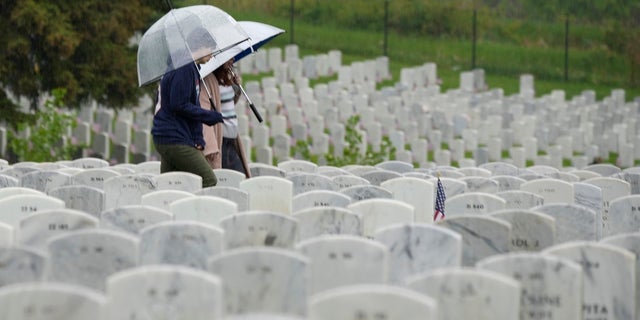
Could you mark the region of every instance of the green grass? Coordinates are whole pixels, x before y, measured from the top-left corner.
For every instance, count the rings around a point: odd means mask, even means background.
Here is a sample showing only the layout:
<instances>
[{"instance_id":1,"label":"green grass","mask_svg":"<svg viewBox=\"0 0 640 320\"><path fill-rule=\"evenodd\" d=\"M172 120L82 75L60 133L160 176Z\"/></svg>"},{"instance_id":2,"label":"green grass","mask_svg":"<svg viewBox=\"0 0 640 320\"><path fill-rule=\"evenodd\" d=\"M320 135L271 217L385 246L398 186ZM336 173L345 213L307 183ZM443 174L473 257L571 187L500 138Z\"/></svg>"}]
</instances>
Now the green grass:
<instances>
[{"instance_id":1,"label":"green grass","mask_svg":"<svg viewBox=\"0 0 640 320\"><path fill-rule=\"evenodd\" d=\"M506 96L519 93L519 76L526 73L534 75L536 95L541 96L555 90L564 90L567 99L580 94L586 90L594 90L598 101L611 94L611 90L621 88L626 90L628 101L640 95L640 88L630 88L624 87L628 77L628 68L623 58L614 55L602 48L597 46L581 49L571 48L569 52L569 66L568 81L564 81L564 49L543 46L539 47L525 47L510 42L478 41L476 66L485 70L485 79L489 88L502 88ZM438 77L442 79L442 91L459 87L460 72L471 70L471 51L472 45L470 41L454 39L428 39L416 36L389 33L387 54L390 62L390 69L393 79L387 83L398 81L401 69L418 66L428 62L436 63ZM383 33L363 30L351 30L327 24L321 26L308 24L299 20L294 21L293 37L301 56L323 53L336 49L342 51L342 64L347 65L353 62L374 59L383 55ZM238 20L253 20L271 24L288 31L276 38L265 47L283 47L291 43L290 20L246 11L240 12L228 11ZM587 42L599 41L601 36L595 35ZM321 79L311 83L324 82L332 79ZM583 33L591 27L574 31Z\"/></svg>"}]
</instances>

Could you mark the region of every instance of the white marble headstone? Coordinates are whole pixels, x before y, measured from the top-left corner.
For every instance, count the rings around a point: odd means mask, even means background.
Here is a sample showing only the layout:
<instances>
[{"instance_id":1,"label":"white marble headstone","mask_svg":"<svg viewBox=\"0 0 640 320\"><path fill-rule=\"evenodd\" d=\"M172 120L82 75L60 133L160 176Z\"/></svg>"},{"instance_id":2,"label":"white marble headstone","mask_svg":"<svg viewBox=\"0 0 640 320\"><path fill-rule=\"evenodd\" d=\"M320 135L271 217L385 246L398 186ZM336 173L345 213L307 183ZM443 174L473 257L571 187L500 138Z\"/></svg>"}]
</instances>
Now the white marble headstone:
<instances>
[{"instance_id":1,"label":"white marble headstone","mask_svg":"<svg viewBox=\"0 0 640 320\"><path fill-rule=\"evenodd\" d=\"M380 169L371 171L362 174L360 177L369 181L371 185L380 186L384 182L391 179L398 178L402 176L400 173L394 171Z\"/></svg>"},{"instance_id":2,"label":"white marble headstone","mask_svg":"<svg viewBox=\"0 0 640 320\"><path fill-rule=\"evenodd\" d=\"M292 159L290 160L282 161L277 164L277 167L283 170L288 173L295 172L299 172L314 173L318 170L318 165L310 161L297 159Z\"/></svg>"},{"instance_id":3,"label":"white marble headstone","mask_svg":"<svg viewBox=\"0 0 640 320\"><path fill-rule=\"evenodd\" d=\"M48 192L48 195L64 201L66 208L82 211L92 215L98 217L105 207L105 192L101 189L94 187L83 185L68 185L53 189Z\"/></svg>"},{"instance_id":4,"label":"white marble headstone","mask_svg":"<svg viewBox=\"0 0 640 320\"><path fill-rule=\"evenodd\" d=\"M196 197L193 193L185 191L179 190L174 190L166 189L164 190L159 190L151 191L141 196L140 201L141 205L157 207L169 212L171 203L175 201L187 198Z\"/></svg>"},{"instance_id":5,"label":"white marble headstone","mask_svg":"<svg viewBox=\"0 0 640 320\"><path fill-rule=\"evenodd\" d=\"M405 285L411 289L434 298L438 305L439 319L444 320L474 319L479 320L502 320L519 319L520 309L521 286L519 282L507 276L494 272L469 268L445 268L447 269L432 270L408 279Z\"/></svg>"},{"instance_id":6,"label":"white marble headstone","mask_svg":"<svg viewBox=\"0 0 640 320\"><path fill-rule=\"evenodd\" d=\"M52 196L32 194L19 194L0 199L0 208L2 208L2 214L0 214L0 221L15 227L18 227L21 219L40 211L65 208L65 202Z\"/></svg>"},{"instance_id":7,"label":"white marble headstone","mask_svg":"<svg viewBox=\"0 0 640 320\"><path fill-rule=\"evenodd\" d=\"M351 203L347 208L357 213L362 217L363 227L363 236L368 237L373 237L376 231L380 228L399 223L410 223L414 222L414 208L413 206L398 200L374 198Z\"/></svg>"},{"instance_id":8,"label":"white marble headstone","mask_svg":"<svg viewBox=\"0 0 640 320\"><path fill-rule=\"evenodd\" d=\"M603 163L599 163L601 164L595 164L589 165L581 169L584 169L582 170L592 171L599 174L604 177L607 177L617 173L620 173L622 170L618 167L611 164Z\"/></svg>"},{"instance_id":9,"label":"white marble headstone","mask_svg":"<svg viewBox=\"0 0 640 320\"><path fill-rule=\"evenodd\" d=\"M219 276L223 281L223 291L225 310L227 315L259 312L305 316L307 312L308 280L308 272L309 259L301 254L285 249L260 247L262 248L242 248L223 252L209 260L209 271Z\"/></svg>"},{"instance_id":10,"label":"white marble headstone","mask_svg":"<svg viewBox=\"0 0 640 320\"><path fill-rule=\"evenodd\" d=\"M456 178L441 177L440 179L447 198L448 199L460 194L467 192L467 187L466 183ZM433 178L431 180L435 187L437 179ZM443 172L455 172L450 170L446 170Z\"/></svg>"},{"instance_id":11,"label":"white marble headstone","mask_svg":"<svg viewBox=\"0 0 640 320\"><path fill-rule=\"evenodd\" d=\"M44 210L28 216L20 220L19 226L16 230L16 243L35 248L46 250L47 241L52 237L62 234L78 230L97 228L99 220L93 216L81 211L63 208L59 209Z\"/></svg>"},{"instance_id":12,"label":"white marble headstone","mask_svg":"<svg viewBox=\"0 0 640 320\"><path fill-rule=\"evenodd\" d=\"M106 303L106 297L102 294L84 287L66 284L42 282L41 283L27 282L0 288L0 320L84 320L88 319L105 320L102 316Z\"/></svg>"},{"instance_id":13,"label":"white marble headstone","mask_svg":"<svg viewBox=\"0 0 640 320\"><path fill-rule=\"evenodd\" d=\"M525 251L539 251L555 244L555 237L556 233L555 220L552 216L543 213L530 210L514 209L497 211L489 215L493 217L504 220L510 223L512 227L510 252Z\"/></svg>"},{"instance_id":14,"label":"white marble headstone","mask_svg":"<svg viewBox=\"0 0 640 320\"><path fill-rule=\"evenodd\" d=\"M309 286L309 295L325 290L347 285L367 283L386 284L388 279L389 265L389 251L386 246L376 241L350 235L326 235L299 242L296 246L296 250L309 258L311 262L309 266L310 273Z\"/></svg>"},{"instance_id":15,"label":"white marble headstone","mask_svg":"<svg viewBox=\"0 0 640 320\"><path fill-rule=\"evenodd\" d=\"M251 211L243 212L220 220L220 227L225 230L226 247L230 249L247 246L269 246L285 248L292 248L297 241L298 225L298 221L289 215L285 215L274 212L253 210Z\"/></svg>"},{"instance_id":16,"label":"white marble headstone","mask_svg":"<svg viewBox=\"0 0 640 320\"><path fill-rule=\"evenodd\" d=\"M295 195L292 200L292 212L294 213L301 210L314 207L346 207L353 201L350 197L337 191L327 190L311 190Z\"/></svg>"},{"instance_id":17,"label":"white marble headstone","mask_svg":"<svg viewBox=\"0 0 640 320\"><path fill-rule=\"evenodd\" d=\"M395 225L380 229L375 234L374 239L385 245L390 250L390 266L389 279L391 284L400 284L409 277L417 274L439 268L447 268L460 266L462 262L462 235L443 227L424 223L412 223Z\"/></svg>"},{"instance_id":18,"label":"white marble headstone","mask_svg":"<svg viewBox=\"0 0 640 320\"><path fill-rule=\"evenodd\" d=\"M103 159L87 157L83 158L81 158L73 160L71 164L72 167L82 168L83 169L102 168L107 167L109 166L109 162Z\"/></svg>"},{"instance_id":19,"label":"white marble headstone","mask_svg":"<svg viewBox=\"0 0 640 320\"><path fill-rule=\"evenodd\" d=\"M603 237L624 233L640 231L640 195L631 195L627 196L624 196L611 200L609 204L609 217L606 226L607 228L603 229Z\"/></svg>"},{"instance_id":20,"label":"white marble headstone","mask_svg":"<svg viewBox=\"0 0 640 320\"><path fill-rule=\"evenodd\" d=\"M143 228L163 222L172 220L173 218L170 212L156 207L143 205L128 205L103 211L100 216L100 228L115 230L125 232L136 235Z\"/></svg>"},{"instance_id":21,"label":"white marble headstone","mask_svg":"<svg viewBox=\"0 0 640 320\"><path fill-rule=\"evenodd\" d=\"M122 271L107 278L107 292L108 302L106 308L107 319L170 319L191 320L222 319L223 309L222 282L219 277L206 272L178 266L156 265L152 266L143 266Z\"/></svg>"},{"instance_id":22,"label":"white marble headstone","mask_svg":"<svg viewBox=\"0 0 640 320\"><path fill-rule=\"evenodd\" d=\"M149 193L158 189L155 179L151 176L139 174L133 175L124 175L112 177L108 179L104 182L104 190L106 194L105 203L105 209L112 209L127 205L136 205L140 204L142 195Z\"/></svg>"},{"instance_id":23,"label":"white marble headstone","mask_svg":"<svg viewBox=\"0 0 640 320\"><path fill-rule=\"evenodd\" d=\"M157 183L157 190L178 190L187 192L192 193L202 189L202 177L198 175L189 172L178 171L166 172L154 177Z\"/></svg>"},{"instance_id":24,"label":"white marble headstone","mask_svg":"<svg viewBox=\"0 0 640 320\"><path fill-rule=\"evenodd\" d=\"M310 297L309 312L309 320L342 319L365 319L414 320L432 320L439 319L437 301L431 297L406 288L387 285L365 284L346 286L322 292Z\"/></svg>"},{"instance_id":25,"label":"white marble headstone","mask_svg":"<svg viewBox=\"0 0 640 320\"><path fill-rule=\"evenodd\" d=\"M447 198L445 202L445 212L447 217L451 217L468 214L488 214L505 208L506 202L503 198L488 193L478 192L467 192L455 195L450 197L447 194Z\"/></svg>"},{"instance_id":26,"label":"white marble headstone","mask_svg":"<svg viewBox=\"0 0 640 320\"><path fill-rule=\"evenodd\" d=\"M398 178L390 179L380 184L381 187L391 192L394 199L404 202L414 207L414 221L422 223L431 223L433 214L435 189L433 182L423 179L412 177L402 177Z\"/></svg>"},{"instance_id":27,"label":"white marble headstone","mask_svg":"<svg viewBox=\"0 0 640 320\"><path fill-rule=\"evenodd\" d=\"M224 232L221 228L194 221L169 221L150 226L140 231L140 240L139 261L140 265L164 264L179 265L185 266L197 269L206 270L207 260L219 253L224 249Z\"/></svg>"},{"instance_id":28,"label":"white marble headstone","mask_svg":"<svg viewBox=\"0 0 640 320\"><path fill-rule=\"evenodd\" d=\"M599 318L612 319L634 319L637 300L635 289L635 255L629 251L616 246L596 242L578 241L558 245L545 249L543 253L569 259L581 265L585 276L583 295L583 315L585 319Z\"/></svg>"},{"instance_id":29,"label":"white marble headstone","mask_svg":"<svg viewBox=\"0 0 640 320\"><path fill-rule=\"evenodd\" d=\"M1 222L0 223L0 247L9 247L13 245L14 243L14 236L15 238L14 229L16 229L14 226Z\"/></svg>"},{"instance_id":30,"label":"white marble headstone","mask_svg":"<svg viewBox=\"0 0 640 320\"><path fill-rule=\"evenodd\" d=\"M358 176L351 174L341 174L331 177L331 178L338 186L339 189L342 189L354 186L363 185L370 185L370 182L367 180Z\"/></svg>"},{"instance_id":31,"label":"white marble headstone","mask_svg":"<svg viewBox=\"0 0 640 320\"><path fill-rule=\"evenodd\" d=\"M120 173L110 168L92 168L90 169L85 169L72 175L71 180L73 184L85 185L93 187L100 189L103 189L104 184L105 180L112 177L121 175Z\"/></svg>"},{"instance_id":32,"label":"white marble headstone","mask_svg":"<svg viewBox=\"0 0 640 320\"><path fill-rule=\"evenodd\" d=\"M230 187L239 188L240 182L246 179L246 175L236 170L221 168L212 169L217 179L216 187L225 186Z\"/></svg>"},{"instance_id":33,"label":"white marble headstone","mask_svg":"<svg viewBox=\"0 0 640 320\"><path fill-rule=\"evenodd\" d=\"M579 182L573 183L574 188L575 204L581 205L591 209L595 212L596 216L596 221L601 222L596 224L596 239L602 238L603 219L602 217L604 210L604 205L602 188L595 185L589 183Z\"/></svg>"},{"instance_id":34,"label":"white marble headstone","mask_svg":"<svg viewBox=\"0 0 640 320\"><path fill-rule=\"evenodd\" d=\"M394 172L403 173L409 172L414 170L414 168L413 164L407 162L394 160L388 160L376 164L375 167L385 170L394 171Z\"/></svg>"},{"instance_id":35,"label":"white marble headstone","mask_svg":"<svg viewBox=\"0 0 640 320\"><path fill-rule=\"evenodd\" d=\"M581 240L587 240L594 241L598 239L597 234L597 226L598 222L596 214L593 210L583 206L574 204L566 204L557 203L531 208L531 210L546 213L555 219L556 232L555 243L558 244L570 241Z\"/></svg>"},{"instance_id":36,"label":"white marble headstone","mask_svg":"<svg viewBox=\"0 0 640 320\"><path fill-rule=\"evenodd\" d=\"M47 193L49 191L56 188L67 185L71 184L71 175L66 173L61 172L52 170L47 170L43 171L36 171L28 173L22 176L20 180L22 185L20 186L33 189Z\"/></svg>"},{"instance_id":37,"label":"white marble headstone","mask_svg":"<svg viewBox=\"0 0 640 320\"><path fill-rule=\"evenodd\" d=\"M447 218L437 221L435 225L445 227L455 232L459 233L462 237L462 266L473 266L479 260L493 255L497 255L509 252L511 240L511 225L507 222L503 220L484 215L467 214Z\"/></svg>"},{"instance_id":38,"label":"white marble headstone","mask_svg":"<svg viewBox=\"0 0 640 320\"><path fill-rule=\"evenodd\" d=\"M482 259L475 265L478 269L498 272L519 281L522 289L520 303L520 319L548 319L552 320L571 319L582 320L582 303L583 275L581 267L576 263L568 259L535 253L511 253Z\"/></svg>"},{"instance_id":39,"label":"white marble headstone","mask_svg":"<svg viewBox=\"0 0 640 320\"><path fill-rule=\"evenodd\" d=\"M625 233L607 237L602 239L601 243L619 247L629 251L635 254L635 266L636 288L636 320L640 319L640 305L637 298L640 294L640 232L633 233Z\"/></svg>"},{"instance_id":40,"label":"white marble headstone","mask_svg":"<svg viewBox=\"0 0 640 320\"><path fill-rule=\"evenodd\" d=\"M527 191L542 196L545 204L560 203L565 203L570 204L574 203L574 192L573 185L570 183L559 179L549 178L542 178L525 182L520 186L520 190Z\"/></svg>"},{"instance_id":41,"label":"white marble headstone","mask_svg":"<svg viewBox=\"0 0 640 320\"><path fill-rule=\"evenodd\" d=\"M491 171L493 176L503 175L510 176L516 176L520 173L518 167L512 164L504 162L490 162L481 164L477 167Z\"/></svg>"},{"instance_id":42,"label":"white marble headstone","mask_svg":"<svg viewBox=\"0 0 640 320\"><path fill-rule=\"evenodd\" d=\"M135 166L135 172L138 174L146 174L157 175L161 174L161 162L157 160L149 160L151 161L147 161L139 163Z\"/></svg>"},{"instance_id":43,"label":"white marble headstone","mask_svg":"<svg viewBox=\"0 0 640 320\"><path fill-rule=\"evenodd\" d=\"M517 190L510 190L496 193L496 196L502 198L506 201L504 209L520 209L524 210L543 205L544 203L544 198L538 195L527 191Z\"/></svg>"},{"instance_id":44,"label":"white marble headstone","mask_svg":"<svg viewBox=\"0 0 640 320\"><path fill-rule=\"evenodd\" d=\"M8 187L0 188L0 200L10 196L17 195L27 194L36 195L46 195L46 193L34 189L17 186L13 187Z\"/></svg>"},{"instance_id":45,"label":"white marble headstone","mask_svg":"<svg viewBox=\"0 0 640 320\"><path fill-rule=\"evenodd\" d=\"M523 179L515 176L498 175L500 176L491 176L492 179L498 182L498 191L501 192L507 191L520 190L521 185L527 181Z\"/></svg>"},{"instance_id":46,"label":"white marble headstone","mask_svg":"<svg viewBox=\"0 0 640 320\"><path fill-rule=\"evenodd\" d=\"M481 192L485 193L494 194L499 191L499 182L491 178L487 177L470 176L466 176L459 179L467 184L466 192Z\"/></svg>"},{"instance_id":47,"label":"white marble headstone","mask_svg":"<svg viewBox=\"0 0 640 320\"><path fill-rule=\"evenodd\" d=\"M605 177L598 177L584 180L584 183L590 184L599 187L602 191L602 235L609 234L609 205L614 200L621 197L631 195L631 185L627 182L619 178Z\"/></svg>"},{"instance_id":48,"label":"white marble headstone","mask_svg":"<svg viewBox=\"0 0 640 320\"><path fill-rule=\"evenodd\" d=\"M298 221L299 239L300 241L322 235L341 235L339 234L361 236L363 231L363 227L360 215L347 208L339 207L313 207L294 212L293 217Z\"/></svg>"},{"instance_id":49,"label":"white marble headstone","mask_svg":"<svg viewBox=\"0 0 640 320\"><path fill-rule=\"evenodd\" d=\"M339 189L338 185L329 177L320 174L314 173L294 172L287 175L286 179L293 183L293 194L294 196L308 191L319 190L338 191Z\"/></svg>"},{"instance_id":50,"label":"white marble headstone","mask_svg":"<svg viewBox=\"0 0 640 320\"><path fill-rule=\"evenodd\" d=\"M235 187L221 186L211 187L205 188L195 193L196 195L205 196L213 196L223 198L231 201L237 204L237 211L241 212L249 210L249 193L240 189Z\"/></svg>"},{"instance_id":51,"label":"white marble headstone","mask_svg":"<svg viewBox=\"0 0 640 320\"><path fill-rule=\"evenodd\" d=\"M129 234L108 230L94 229L88 230L87 229L55 236L48 241L47 250L51 258L50 269L48 275L48 281L56 281L80 285L103 291L106 277L116 272L137 266L138 260L138 251L139 239Z\"/></svg>"},{"instance_id":52,"label":"white marble headstone","mask_svg":"<svg viewBox=\"0 0 640 320\"><path fill-rule=\"evenodd\" d=\"M169 210L173 215L175 221L196 221L215 226L219 226L220 220L238 213L238 206L235 202L216 196L195 196L173 201L169 206Z\"/></svg>"},{"instance_id":53,"label":"white marble headstone","mask_svg":"<svg viewBox=\"0 0 640 320\"><path fill-rule=\"evenodd\" d=\"M251 177L272 176L284 178L286 174L286 171L275 166L270 165L258 162L253 162L249 163Z\"/></svg>"},{"instance_id":54,"label":"white marble headstone","mask_svg":"<svg viewBox=\"0 0 640 320\"><path fill-rule=\"evenodd\" d=\"M377 199L392 199L393 197L392 193L384 188L379 186L371 185L356 185L354 186L348 187L340 190L340 192L352 198L352 202L356 202L364 200Z\"/></svg>"},{"instance_id":55,"label":"white marble headstone","mask_svg":"<svg viewBox=\"0 0 640 320\"><path fill-rule=\"evenodd\" d=\"M12 284L28 282L37 282L43 280L45 272L49 262L49 257L45 252L31 248L22 246L13 246L9 247L0 247L0 288Z\"/></svg>"},{"instance_id":56,"label":"white marble headstone","mask_svg":"<svg viewBox=\"0 0 640 320\"><path fill-rule=\"evenodd\" d=\"M15 187L19 187L20 183L19 179L8 175L2 174L0 174L0 188Z\"/></svg>"},{"instance_id":57,"label":"white marble headstone","mask_svg":"<svg viewBox=\"0 0 640 320\"><path fill-rule=\"evenodd\" d=\"M292 210L293 183L287 179L273 176L260 176L245 180L240 183L240 189L249 194L249 210L264 210L278 212L284 214L291 214Z\"/></svg>"}]
</instances>

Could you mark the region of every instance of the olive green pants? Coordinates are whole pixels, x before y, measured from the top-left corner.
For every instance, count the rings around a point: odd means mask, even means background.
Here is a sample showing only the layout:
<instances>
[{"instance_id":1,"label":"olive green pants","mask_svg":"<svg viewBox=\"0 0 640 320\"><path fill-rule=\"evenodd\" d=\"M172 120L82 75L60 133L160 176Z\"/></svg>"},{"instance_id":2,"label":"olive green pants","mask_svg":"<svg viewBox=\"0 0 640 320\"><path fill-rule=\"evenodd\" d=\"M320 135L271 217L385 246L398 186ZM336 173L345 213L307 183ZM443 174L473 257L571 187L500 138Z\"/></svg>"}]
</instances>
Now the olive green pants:
<instances>
[{"instance_id":1,"label":"olive green pants","mask_svg":"<svg viewBox=\"0 0 640 320\"><path fill-rule=\"evenodd\" d=\"M161 173L176 171L182 171L196 174L202 177L202 187L204 188L214 186L217 184L217 179L207 161L201 151L193 147L185 145L169 144L155 144L156 151L161 155Z\"/></svg>"}]
</instances>

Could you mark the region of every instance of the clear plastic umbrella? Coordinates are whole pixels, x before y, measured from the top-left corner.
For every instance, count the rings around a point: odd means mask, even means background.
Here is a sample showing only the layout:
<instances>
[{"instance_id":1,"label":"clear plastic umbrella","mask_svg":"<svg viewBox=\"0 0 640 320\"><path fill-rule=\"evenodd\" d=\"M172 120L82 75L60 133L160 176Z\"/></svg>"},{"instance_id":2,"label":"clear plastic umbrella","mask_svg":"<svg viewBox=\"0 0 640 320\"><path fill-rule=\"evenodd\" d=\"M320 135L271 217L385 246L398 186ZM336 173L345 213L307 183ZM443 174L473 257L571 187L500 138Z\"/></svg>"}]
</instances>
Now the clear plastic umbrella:
<instances>
[{"instance_id":1,"label":"clear plastic umbrella","mask_svg":"<svg viewBox=\"0 0 640 320\"><path fill-rule=\"evenodd\" d=\"M171 10L157 21L143 34L138 47L137 66L139 86L145 85L160 79L165 73L179 68L207 55L216 56L241 43L248 41L249 37L235 19L219 8L209 5L196 5Z\"/></svg>"}]
</instances>

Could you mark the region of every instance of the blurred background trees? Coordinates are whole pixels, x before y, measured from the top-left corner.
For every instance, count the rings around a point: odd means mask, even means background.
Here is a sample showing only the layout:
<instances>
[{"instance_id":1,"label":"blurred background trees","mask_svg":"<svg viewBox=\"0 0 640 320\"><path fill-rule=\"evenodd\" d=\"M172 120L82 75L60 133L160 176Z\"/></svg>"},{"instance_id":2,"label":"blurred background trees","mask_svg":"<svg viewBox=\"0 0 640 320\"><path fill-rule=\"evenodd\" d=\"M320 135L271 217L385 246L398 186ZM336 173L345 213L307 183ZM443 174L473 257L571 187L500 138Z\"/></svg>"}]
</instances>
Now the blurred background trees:
<instances>
[{"instance_id":1,"label":"blurred background trees","mask_svg":"<svg viewBox=\"0 0 640 320\"><path fill-rule=\"evenodd\" d=\"M32 108L37 108L41 95L57 88L65 88L64 103L68 106L76 106L89 99L108 106L121 107L136 103L142 92L137 86L136 59L137 48L130 42L136 31L145 30L160 12L167 9L164 1L136 0L0 0L0 48L0 104L0 115L4 120L16 116L15 107L7 97L11 96L27 98Z\"/></svg>"}]
</instances>

